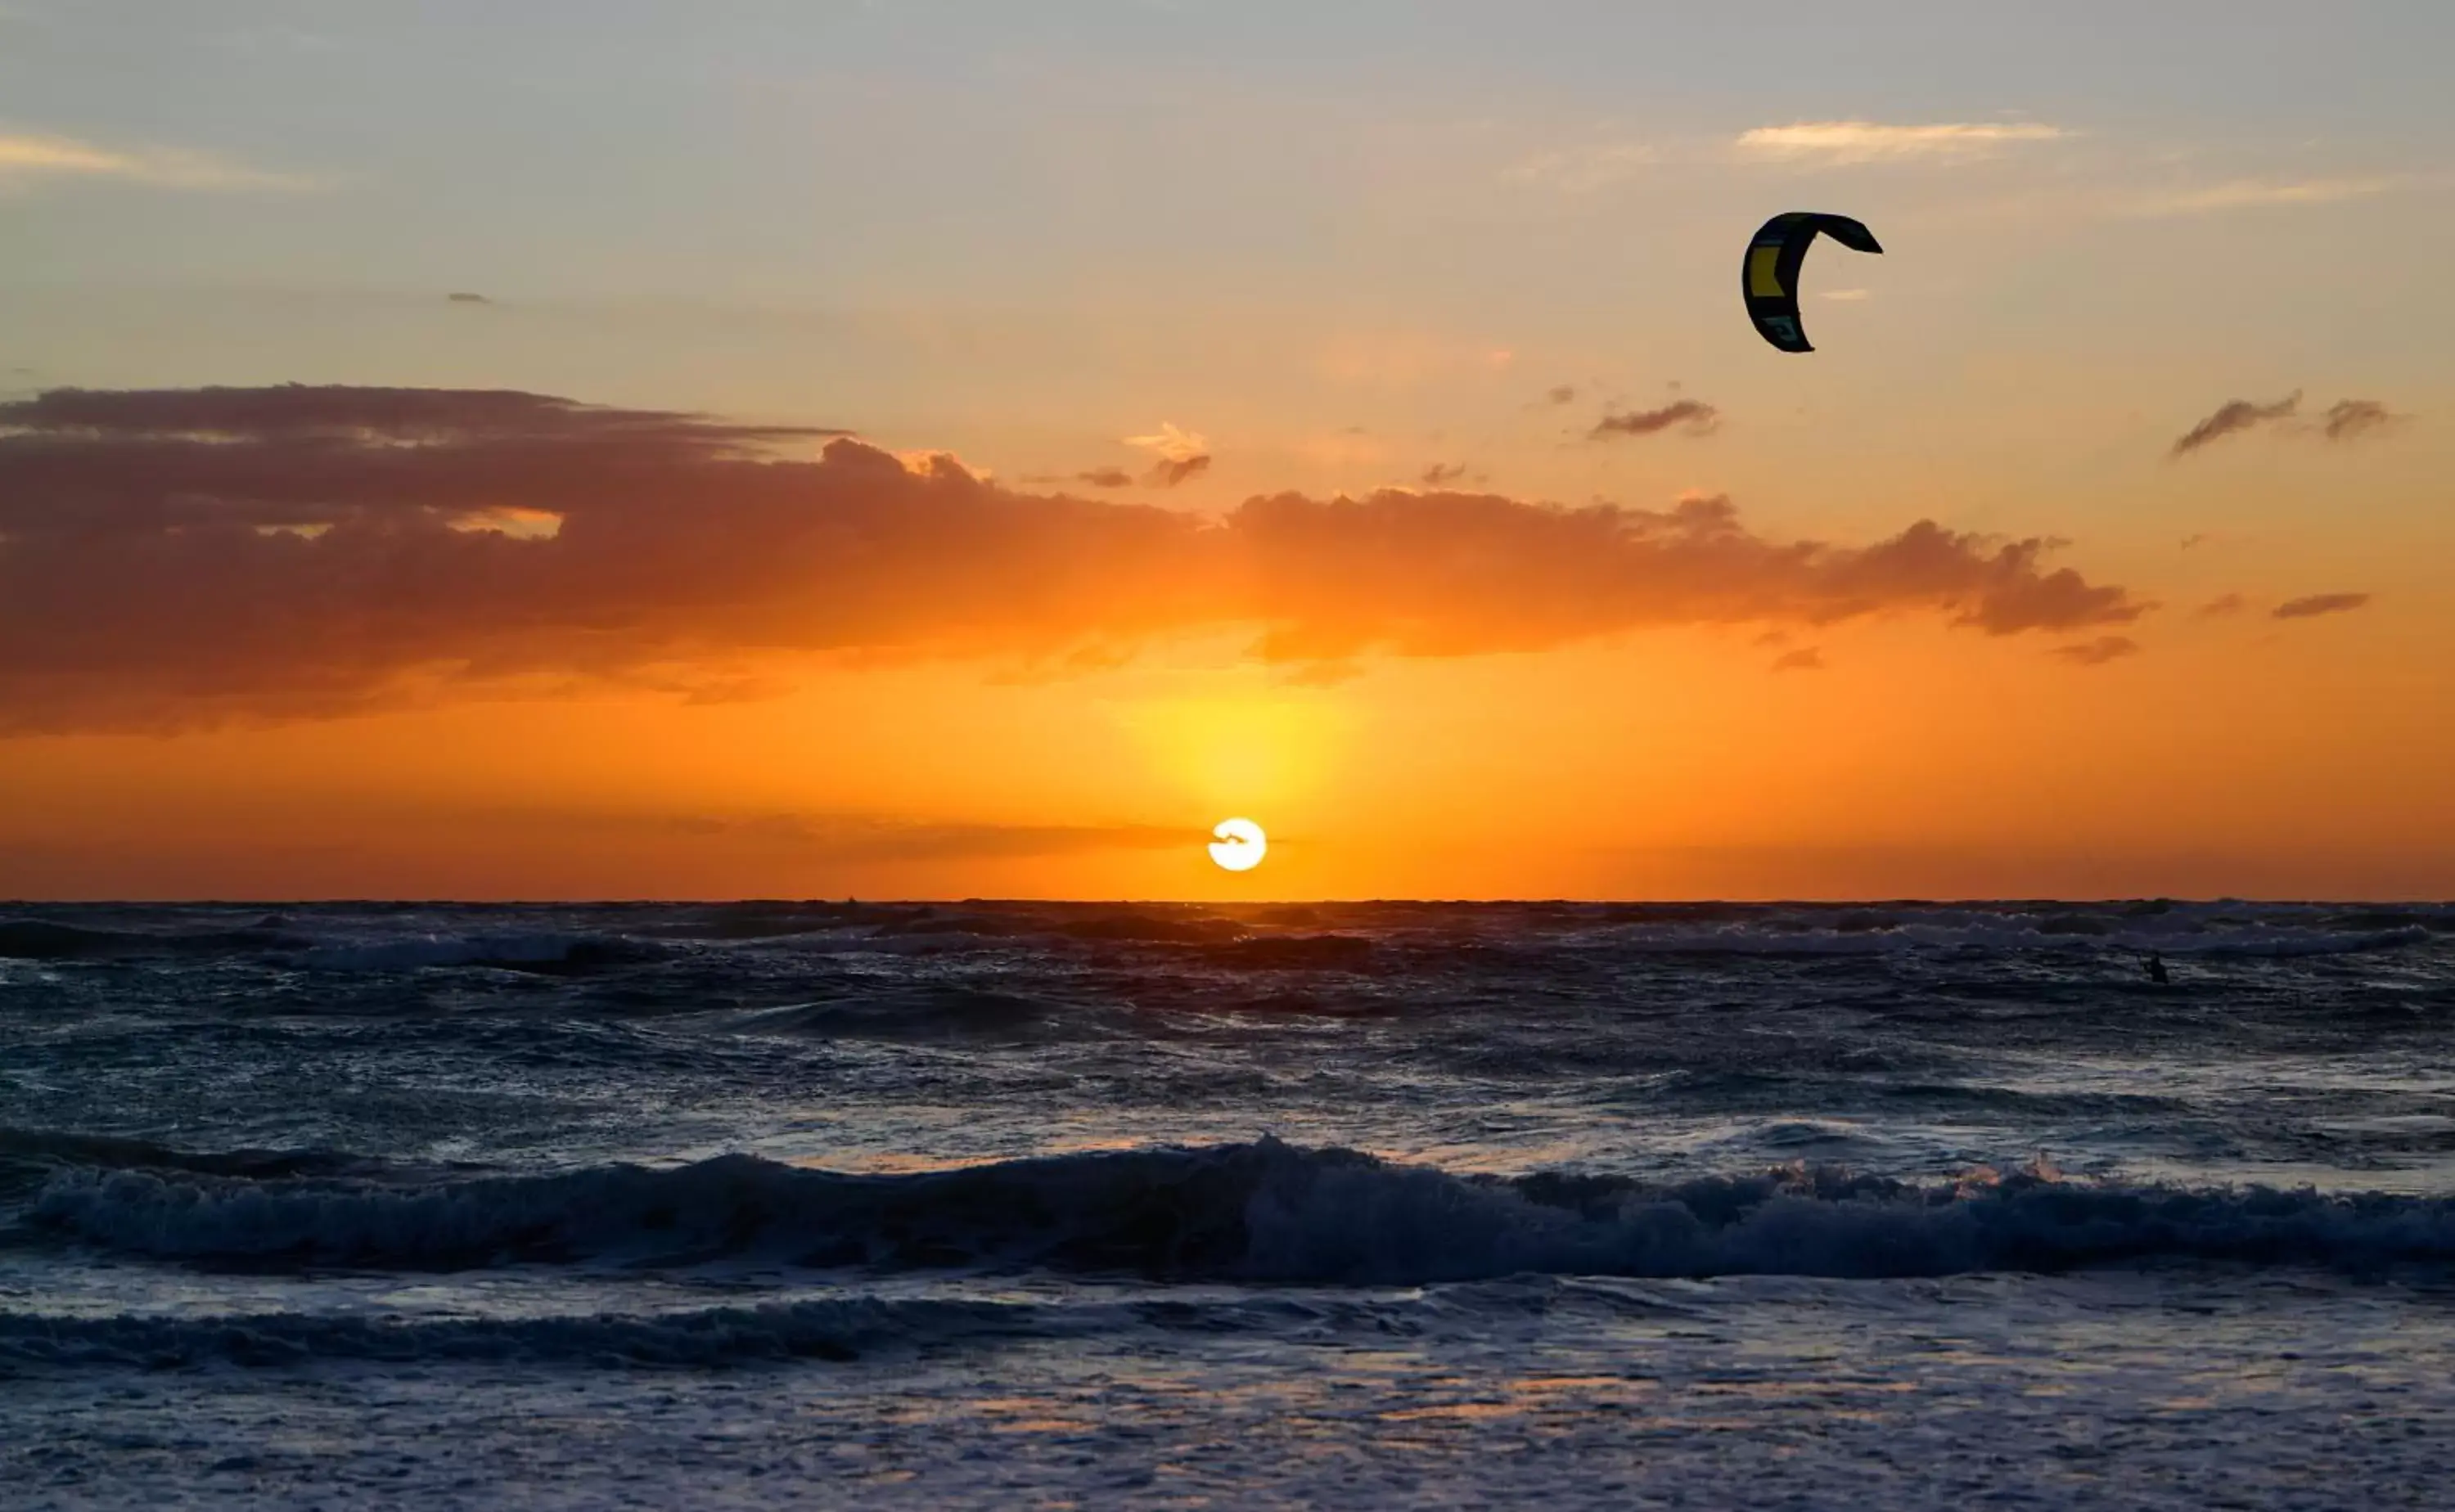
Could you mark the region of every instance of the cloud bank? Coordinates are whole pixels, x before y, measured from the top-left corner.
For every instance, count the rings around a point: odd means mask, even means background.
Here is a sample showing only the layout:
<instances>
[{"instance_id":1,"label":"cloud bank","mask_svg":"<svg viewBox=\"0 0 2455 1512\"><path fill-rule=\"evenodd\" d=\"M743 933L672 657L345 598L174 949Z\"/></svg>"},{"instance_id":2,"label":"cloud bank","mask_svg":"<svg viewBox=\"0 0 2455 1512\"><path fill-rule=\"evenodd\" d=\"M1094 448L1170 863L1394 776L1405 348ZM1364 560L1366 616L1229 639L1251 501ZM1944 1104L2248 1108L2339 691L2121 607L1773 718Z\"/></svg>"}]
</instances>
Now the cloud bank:
<instances>
[{"instance_id":1,"label":"cloud bank","mask_svg":"<svg viewBox=\"0 0 2455 1512\"><path fill-rule=\"evenodd\" d=\"M1249 629L1251 655L1301 672L1373 654L1443 656L1539 650L1643 628L1717 623L1808 627L1881 615L1922 614L1996 636L2123 625L2147 608L2125 590L2042 563L2055 542L1962 534L1925 519L1866 544L1769 538L1747 527L1728 498L1692 496L1666 510L1539 504L1490 494L1388 490L1358 497L1255 496L1223 516L1006 489L943 454L898 455L827 428L739 425L679 412L619 410L517 392L293 388L52 393L0 408L0 733L171 728L232 719L327 716L416 698L627 684L709 700L755 696L778 659L823 655L1102 661L1160 636Z\"/></svg>"}]
</instances>

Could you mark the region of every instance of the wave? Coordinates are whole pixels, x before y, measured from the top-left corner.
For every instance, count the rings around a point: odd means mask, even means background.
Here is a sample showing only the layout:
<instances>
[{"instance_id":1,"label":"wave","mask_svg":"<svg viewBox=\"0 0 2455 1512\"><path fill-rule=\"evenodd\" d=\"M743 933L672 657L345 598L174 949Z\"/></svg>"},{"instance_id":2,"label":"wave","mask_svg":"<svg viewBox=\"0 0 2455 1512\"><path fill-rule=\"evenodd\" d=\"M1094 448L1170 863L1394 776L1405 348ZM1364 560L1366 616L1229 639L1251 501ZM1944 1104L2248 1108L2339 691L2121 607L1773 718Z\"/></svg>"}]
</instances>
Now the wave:
<instances>
[{"instance_id":1,"label":"wave","mask_svg":"<svg viewBox=\"0 0 2455 1512\"><path fill-rule=\"evenodd\" d=\"M2053 1272L2176 1261L2308 1266L2362 1276L2393 1267L2455 1265L2455 1199L2079 1183L2026 1176L1938 1186L1803 1166L1663 1185L1602 1177L1477 1178L1265 1139L1256 1143L1060 1156L916 1175L847 1175L732 1155L679 1168L597 1167L560 1175L395 1183L127 1171L62 1171L27 1206L16 1233L126 1254L212 1265L309 1265L446 1271L524 1261L688 1266L740 1259L822 1268L1031 1268L1169 1280L1413 1285L1532 1274L1667 1278L1771 1274L1841 1278L1931 1277L1982 1271Z\"/></svg>"},{"instance_id":2,"label":"wave","mask_svg":"<svg viewBox=\"0 0 2455 1512\"><path fill-rule=\"evenodd\" d=\"M504 1319L403 1319L281 1314L196 1319L135 1316L64 1318L0 1313L0 1366L182 1368L213 1363L274 1366L322 1361L567 1363L700 1368L783 1361L852 1361L883 1352L1045 1333L1042 1309L1019 1303L861 1298L639 1315Z\"/></svg>"},{"instance_id":3,"label":"wave","mask_svg":"<svg viewBox=\"0 0 2455 1512\"><path fill-rule=\"evenodd\" d=\"M2433 926L2415 920L2371 929L2306 928L2258 922L2227 928L2124 928L2102 919L2075 917L2011 918L1990 916L1944 919L1858 915L1837 918L1778 918L1694 929L1625 924L1606 932L1609 948L1639 955L1817 957L1962 952L1996 954L2049 952L2162 953L2176 958L2283 958L2357 954L2426 944L2439 937Z\"/></svg>"},{"instance_id":4,"label":"wave","mask_svg":"<svg viewBox=\"0 0 2455 1512\"><path fill-rule=\"evenodd\" d=\"M70 924L40 918L0 918L0 958L55 961L128 958L240 954L274 950L302 943L297 937L271 928L181 931L158 931Z\"/></svg>"},{"instance_id":5,"label":"wave","mask_svg":"<svg viewBox=\"0 0 2455 1512\"><path fill-rule=\"evenodd\" d=\"M362 1174L383 1163L341 1152L318 1150L243 1149L210 1152L190 1152L140 1139L0 1126L0 1171L13 1165L50 1169L64 1166L110 1170L165 1170L255 1179Z\"/></svg>"},{"instance_id":6,"label":"wave","mask_svg":"<svg viewBox=\"0 0 2455 1512\"><path fill-rule=\"evenodd\" d=\"M298 953L294 962L303 969L327 972L381 973L447 968L483 968L543 975L574 975L654 958L654 948L621 937L585 933L537 932L523 933L418 935L368 941L314 945Z\"/></svg>"}]
</instances>

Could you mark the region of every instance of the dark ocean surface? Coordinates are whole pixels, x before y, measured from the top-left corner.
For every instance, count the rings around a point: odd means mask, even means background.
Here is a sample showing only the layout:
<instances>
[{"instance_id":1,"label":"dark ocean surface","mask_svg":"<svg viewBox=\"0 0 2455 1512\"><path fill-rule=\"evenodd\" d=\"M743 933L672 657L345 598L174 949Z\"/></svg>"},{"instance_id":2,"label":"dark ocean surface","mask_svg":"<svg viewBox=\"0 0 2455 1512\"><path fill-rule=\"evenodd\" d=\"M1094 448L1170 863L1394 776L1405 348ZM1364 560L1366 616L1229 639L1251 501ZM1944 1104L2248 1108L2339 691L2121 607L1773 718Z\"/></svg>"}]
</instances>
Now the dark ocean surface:
<instances>
[{"instance_id":1,"label":"dark ocean surface","mask_svg":"<svg viewBox=\"0 0 2455 1512\"><path fill-rule=\"evenodd\" d=\"M2455 1480L2455 906L2142 902L1958 905L840 905L0 907L0 1504L15 1506L1149 1506L2445 1507Z\"/></svg>"}]
</instances>

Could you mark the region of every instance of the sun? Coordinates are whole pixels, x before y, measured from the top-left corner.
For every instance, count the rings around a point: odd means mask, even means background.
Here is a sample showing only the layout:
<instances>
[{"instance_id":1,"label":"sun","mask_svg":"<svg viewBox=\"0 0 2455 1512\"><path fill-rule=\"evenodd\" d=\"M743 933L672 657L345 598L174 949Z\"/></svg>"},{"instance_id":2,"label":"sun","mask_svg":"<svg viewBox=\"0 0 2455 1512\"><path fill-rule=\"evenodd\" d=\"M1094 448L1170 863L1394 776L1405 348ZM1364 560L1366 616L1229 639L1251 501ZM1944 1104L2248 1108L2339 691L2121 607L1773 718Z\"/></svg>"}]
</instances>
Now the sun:
<instances>
[{"instance_id":1,"label":"sun","mask_svg":"<svg viewBox=\"0 0 2455 1512\"><path fill-rule=\"evenodd\" d=\"M1248 818L1232 817L1221 821L1213 830L1214 841L1207 847L1210 857L1221 868L1233 872L1247 872L1259 865L1267 854L1268 845L1266 834L1259 825Z\"/></svg>"}]
</instances>

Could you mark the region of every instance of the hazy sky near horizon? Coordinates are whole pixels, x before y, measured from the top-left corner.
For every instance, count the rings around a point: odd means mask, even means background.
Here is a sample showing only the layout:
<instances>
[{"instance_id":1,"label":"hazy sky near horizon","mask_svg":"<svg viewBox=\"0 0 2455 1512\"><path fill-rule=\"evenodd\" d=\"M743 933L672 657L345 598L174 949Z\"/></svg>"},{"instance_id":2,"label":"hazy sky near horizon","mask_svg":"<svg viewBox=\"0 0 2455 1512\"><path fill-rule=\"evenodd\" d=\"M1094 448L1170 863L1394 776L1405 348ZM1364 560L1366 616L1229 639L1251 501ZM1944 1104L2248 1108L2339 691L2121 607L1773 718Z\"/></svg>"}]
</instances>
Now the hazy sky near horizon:
<instances>
[{"instance_id":1,"label":"hazy sky near horizon","mask_svg":"<svg viewBox=\"0 0 2455 1512\"><path fill-rule=\"evenodd\" d=\"M2118 894L2455 896L2455 308L2442 283L2455 215L2455 11L2441 4L1800 5L1109 3L0 0L0 896L1827 896ZM1748 232L1787 208L1857 215L1886 254L1818 246L1805 273L1810 356L1775 353L1747 329L1735 284ZM1272 831L1271 859L1238 878L1204 858L1208 826L1241 812Z\"/></svg>"}]
</instances>

